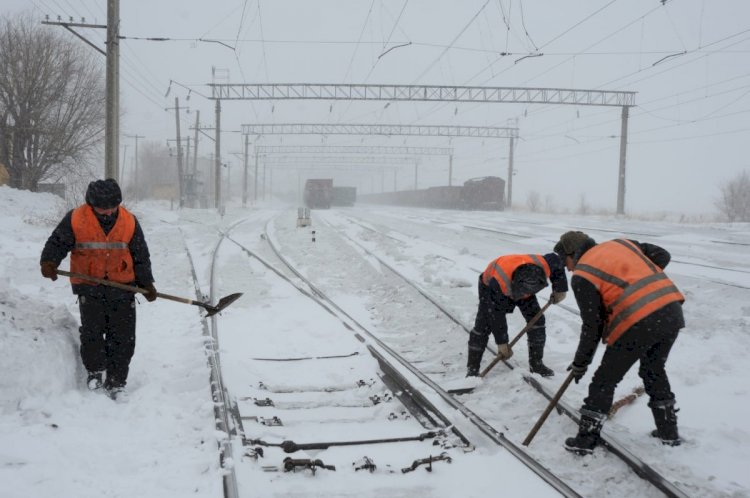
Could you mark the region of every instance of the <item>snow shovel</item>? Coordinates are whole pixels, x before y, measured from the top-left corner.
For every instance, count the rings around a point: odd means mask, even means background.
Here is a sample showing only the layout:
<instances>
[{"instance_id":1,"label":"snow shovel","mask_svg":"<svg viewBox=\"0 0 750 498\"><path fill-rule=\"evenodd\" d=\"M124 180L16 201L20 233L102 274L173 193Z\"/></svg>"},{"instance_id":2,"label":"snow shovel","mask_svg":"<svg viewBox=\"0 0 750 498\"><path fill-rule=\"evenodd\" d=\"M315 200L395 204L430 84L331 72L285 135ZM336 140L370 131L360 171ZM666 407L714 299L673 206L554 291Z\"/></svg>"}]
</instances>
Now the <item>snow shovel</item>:
<instances>
[{"instance_id":1,"label":"snow shovel","mask_svg":"<svg viewBox=\"0 0 750 498\"><path fill-rule=\"evenodd\" d=\"M242 293L237 293L231 294L220 299L216 306L211 305L207 303L161 293L157 292L157 297L192 305L198 306L203 308L208 312L206 316L208 317L220 312L235 301L242 296ZM149 291L143 288L124 284L77 273L57 269L56 272L61 275L95 282L103 285L117 288L135 293L147 294Z\"/></svg>"},{"instance_id":2,"label":"snow shovel","mask_svg":"<svg viewBox=\"0 0 750 498\"><path fill-rule=\"evenodd\" d=\"M522 444L528 446L545 421L564 393L574 378L574 373L571 372L550 402Z\"/></svg>"},{"instance_id":3,"label":"snow shovel","mask_svg":"<svg viewBox=\"0 0 750 498\"><path fill-rule=\"evenodd\" d=\"M508 346L512 348L525 333L537 322L552 303L551 298L540 310L526 325L512 340ZM499 362L506 359L498 355L492 361L479 375L480 378L484 378Z\"/></svg>"}]
</instances>

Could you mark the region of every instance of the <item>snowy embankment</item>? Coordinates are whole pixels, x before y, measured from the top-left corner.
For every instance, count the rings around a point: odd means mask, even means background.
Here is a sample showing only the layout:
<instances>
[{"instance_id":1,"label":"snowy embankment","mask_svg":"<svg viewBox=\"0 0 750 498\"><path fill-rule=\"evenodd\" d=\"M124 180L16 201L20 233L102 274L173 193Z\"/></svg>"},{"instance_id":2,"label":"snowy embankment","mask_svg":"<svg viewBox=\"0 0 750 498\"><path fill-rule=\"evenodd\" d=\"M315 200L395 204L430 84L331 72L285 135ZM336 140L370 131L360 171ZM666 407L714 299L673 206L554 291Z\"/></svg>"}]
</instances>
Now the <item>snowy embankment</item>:
<instances>
[{"instance_id":1,"label":"snowy embankment","mask_svg":"<svg viewBox=\"0 0 750 498\"><path fill-rule=\"evenodd\" d=\"M0 324L0 496L11 498L134 496L162 497L189 496L218 498L222 494L212 407L198 311L163 301L151 304L139 298L136 348L128 384L130 399L126 404L117 404L102 394L88 392L84 385L85 375L78 356L78 306L65 278L53 282L41 278L38 259L45 241L66 210L59 199L49 194L37 194L0 187ZM184 256L171 257L170 252L181 251L179 232L161 223L154 214L135 208L150 246L158 290L180 295L191 292L189 268ZM67 260L60 266L68 268Z\"/></svg>"}]
</instances>

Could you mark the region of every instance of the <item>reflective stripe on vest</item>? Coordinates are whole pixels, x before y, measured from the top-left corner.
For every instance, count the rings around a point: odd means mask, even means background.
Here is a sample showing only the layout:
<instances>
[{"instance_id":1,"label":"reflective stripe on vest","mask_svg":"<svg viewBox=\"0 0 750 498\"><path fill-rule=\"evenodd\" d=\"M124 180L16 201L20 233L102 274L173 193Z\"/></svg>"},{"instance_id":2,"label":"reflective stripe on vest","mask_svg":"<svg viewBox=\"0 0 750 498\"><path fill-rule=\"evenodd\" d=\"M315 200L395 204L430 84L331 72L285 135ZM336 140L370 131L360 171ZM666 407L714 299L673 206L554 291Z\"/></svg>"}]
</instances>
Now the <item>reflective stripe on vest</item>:
<instances>
[{"instance_id":1,"label":"reflective stripe on vest","mask_svg":"<svg viewBox=\"0 0 750 498\"><path fill-rule=\"evenodd\" d=\"M576 266L573 273L592 283L599 291L606 310L606 325L602 340L611 345L625 332L639 321L656 311L673 302L684 302L684 297L662 270L643 254L637 246L628 240L617 239L597 245L583 255Z\"/></svg>"},{"instance_id":2,"label":"reflective stripe on vest","mask_svg":"<svg viewBox=\"0 0 750 498\"><path fill-rule=\"evenodd\" d=\"M128 247L128 244L124 242L87 242L83 243L76 243L75 246L76 249L123 249Z\"/></svg>"},{"instance_id":3,"label":"reflective stripe on vest","mask_svg":"<svg viewBox=\"0 0 750 498\"><path fill-rule=\"evenodd\" d=\"M511 283L513 272L520 266L526 264L534 264L542 268L547 278L549 278L551 273L549 266L543 256L534 254L525 254L521 255L509 255L501 256L491 262L482 275L482 281L485 285L489 285L490 280L494 278L499 283L502 293L508 297L511 293Z\"/></svg>"},{"instance_id":4,"label":"reflective stripe on vest","mask_svg":"<svg viewBox=\"0 0 750 498\"><path fill-rule=\"evenodd\" d=\"M135 231L135 219L132 214L123 207L119 206L117 219L109 233L105 234L92 208L88 205L83 205L73 211L71 219L71 224L76 242L71 254L71 271L95 277L122 283L132 283L135 279L132 256L129 250L129 244ZM97 285L93 282L75 278L71 278L71 284L78 284Z\"/></svg>"}]
</instances>

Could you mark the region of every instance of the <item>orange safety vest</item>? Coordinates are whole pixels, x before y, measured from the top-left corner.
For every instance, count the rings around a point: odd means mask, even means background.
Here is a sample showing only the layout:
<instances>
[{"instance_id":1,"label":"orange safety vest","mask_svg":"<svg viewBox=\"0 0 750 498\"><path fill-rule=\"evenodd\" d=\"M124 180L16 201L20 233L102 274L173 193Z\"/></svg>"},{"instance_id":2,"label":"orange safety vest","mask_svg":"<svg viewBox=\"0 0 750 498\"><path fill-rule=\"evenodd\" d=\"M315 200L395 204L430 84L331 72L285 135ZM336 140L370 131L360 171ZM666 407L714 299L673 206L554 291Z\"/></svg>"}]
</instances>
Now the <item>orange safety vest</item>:
<instances>
[{"instance_id":1,"label":"orange safety vest","mask_svg":"<svg viewBox=\"0 0 750 498\"><path fill-rule=\"evenodd\" d=\"M606 309L606 321L602 341L611 345L630 328L645 317L673 302L684 302L684 297L664 272L645 255L638 246L628 240L616 239L598 245L585 252L578 262L573 273L589 281L598 289Z\"/></svg>"},{"instance_id":2,"label":"orange safety vest","mask_svg":"<svg viewBox=\"0 0 750 498\"><path fill-rule=\"evenodd\" d=\"M520 266L526 264L534 264L542 268L547 278L549 279L551 272L548 264L542 255L532 254L523 254L519 255L509 255L501 256L489 263L482 275L482 281L485 285L489 285L490 280L494 279L499 283L502 293L507 296L511 296L511 283L513 272Z\"/></svg>"},{"instance_id":3,"label":"orange safety vest","mask_svg":"<svg viewBox=\"0 0 750 498\"><path fill-rule=\"evenodd\" d=\"M75 245L71 253L71 272L80 273L99 278L122 283L129 283L135 280L132 256L128 247L135 230L135 217L123 207L119 206L119 213L116 221L109 234L105 234L98 221L92 207L87 204L75 209L72 214L71 223L75 239ZM96 285L95 282L75 278L71 278L71 284L83 284Z\"/></svg>"}]
</instances>

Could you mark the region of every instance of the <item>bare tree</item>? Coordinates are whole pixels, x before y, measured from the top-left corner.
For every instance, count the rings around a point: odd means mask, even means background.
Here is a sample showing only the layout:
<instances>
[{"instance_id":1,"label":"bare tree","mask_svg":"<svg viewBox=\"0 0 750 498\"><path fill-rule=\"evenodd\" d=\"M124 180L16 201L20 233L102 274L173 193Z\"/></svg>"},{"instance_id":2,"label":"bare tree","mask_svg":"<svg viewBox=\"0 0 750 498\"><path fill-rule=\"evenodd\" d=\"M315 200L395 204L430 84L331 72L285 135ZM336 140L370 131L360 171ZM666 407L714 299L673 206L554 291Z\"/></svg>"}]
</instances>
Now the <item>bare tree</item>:
<instances>
[{"instance_id":1,"label":"bare tree","mask_svg":"<svg viewBox=\"0 0 750 498\"><path fill-rule=\"evenodd\" d=\"M526 203L528 208L532 212L536 212L540 210L541 204L541 196L539 192L531 190L527 195Z\"/></svg>"},{"instance_id":2,"label":"bare tree","mask_svg":"<svg viewBox=\"0 0 750 498\"><path fill-rule=\"evenodd\" d=\"M81 168L101 143L104 135L105 99L102 60L94 59L99 56L78 41L41 25L27 13L10 17L0 17L0 163L6 164L12 187L35 190L40 182L57 178Z\"/></svg>"},{"instance_id":3,"label":"bare tree","mask_svg":"<svg viewBox=\"0 0 750 498\"><path fill-rule=\"evenodd\" d=\"M715 204L718 209L730 222L737 221L746 222L750 221L750 175L747 171L743 171L732 179L728 181L721 186L721 195Z\"/></svg>"}]
</instances>

